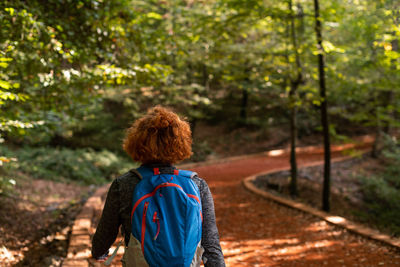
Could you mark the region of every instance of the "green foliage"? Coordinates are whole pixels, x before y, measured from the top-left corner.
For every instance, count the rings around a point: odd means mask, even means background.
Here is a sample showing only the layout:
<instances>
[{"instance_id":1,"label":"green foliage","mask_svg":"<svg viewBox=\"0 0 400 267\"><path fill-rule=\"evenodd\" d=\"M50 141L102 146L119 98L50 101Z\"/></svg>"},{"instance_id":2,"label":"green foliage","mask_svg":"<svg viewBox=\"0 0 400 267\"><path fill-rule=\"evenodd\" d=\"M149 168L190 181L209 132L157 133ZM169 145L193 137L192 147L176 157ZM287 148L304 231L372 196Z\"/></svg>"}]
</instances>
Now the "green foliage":
<instances>
[{"instance_id":1,"label":"green foliage","mask_svg":"<svg viewBox=\"0 0 400 267\"><path fill-rule=\"evenodd\" d=\"M362 184L362 190L367 209L367 212L363 215L366 219L377 223L380 227L388 229L396 236L400 236L400 148L398 143L386 139L386 149L384 150L385 160L387 161L387 165L384 171L378 175L367 177L361 177L360 180Z\"/></svg>"},{"instance_id":2,"label":"green foliage","mask_svg":"<svg viewBox=\"0 0 400 267\"><path fill-rule=\"evenodd\" d=\"M16 184L15 180L12 179L7 177L1 176L0 177L0 196L8 195L12 193L13 191L13 189Z\"/></svg>"},{"instance_id":3,"label":"green foliage","mask_svg":"<svg viewBox=\"0 0 400 267\"><path fill-rule=\"evenodd\" d=\"M375 223L382 228L389 229L394 235L399 236L400 234L400 189L392 186L392 183L387 176L382 177L376 176L372 176L374 177L362 178L364 200L366 204L367 210L365 214L363 214L366 220Z\"/></svg>"},{"instance_id":4,"label":"green foliage","mask_svg":"<svg viewBox=\"0 0 400 267\"><path fill-rule=\"evenodd\" d=\"M150 106L160 104L174 107L194 125L201 120L225 123L231 127L244 126L260 128L287 123L289 115L288 109L294 105L298 108L299 137L314 133L319 124L319 108L321 101L318 92L316 53L312 1L293 0L293 10L288 10L287 2L274 0L149 1L119 0L100 1L44 0L5 0L0 3L0 105L0 137L17 144L104 148L119 151L123 130ZM334 126L331 135L343 140L343 124L362 125L369 127L384 126L400 127L394 116L400 109L400 101L393 101L399 93L400 82L398 41L400 34L398 24L398 8L393 1L353 1L335 0L322 3L321 11L327 67L327 79L329 110ZM290 83L296 79L300 70L303 78L298 88L298 97L289 100ZM296 46L290 39L291 20L296 34ZM296 55L300 55L301 71L296 64Z\"/></svg>"},{"instance_id":5,"label":"green foliage","mask_svg":"<svg viewBox=\"0 0 400 267\"><path fill-rule=\"evenodd\" d=\"M191 161L196 162L205 161L209 155L213 153L213 151L206 141L201 141L203 142L198 141L200 142L194 142L192 146L193 154L190 159Z\"/></svg>"},{"instance_id":6,"label":"green foliage","mask_svg":"<svg viewBox=\"0 0 400 267\"><path fill-rule=\"evenodd\" d=\"M8 176L6 172L4 170L4 165L17 160L14 158L10 158L3 156L1 156L0 159L0 196L5 195L7 196L13 192L13 189L16 183L16 181Z\"/></svg>"},{"instance_id":7,"label":"green foliage","mask_svg":"<svg viewBox=\"0 0 400 267\"><path fill-rule=\"evenodd\" d=\"M2 26L0 30L0 105L2 105L2 113L0 117L0 135L7 133L9 138L27 134L26 129L41 125L42 135L46 134L51 138L73 126L81 113L97 99L103 97L103 89L143 83L147 84L161 76L159 69L149 64L138 65L133 62L126 62L121 58L126 58L122 36L126 33L123 26L133 17L125 8L129 1L46 1L36 0L34 1L3 1L0 5L0 22ZM117 46L120 53L116 53Z\"/></svg>"},{"instance_id":8,"label":"green foliage","mask_svg":"<svg viewBox=\"0 0 400 267\"><path fill-rule=\"evenodd\" d=\"M73 150L65 148L59 148L57 149L46 147L35 148L31 147L24 147L15 151L12 151L3 146L0 152L6 155L17 157L18 161L8 164L6 170L9 172L21 171L35 178L46 179L58 181L66 181L71 180L86 184L99 184L104 183L127 171L135 165L127 158L122 158L111 152L106 150L100 151L95 151L91 149L79 149Z\"/></svg>"}]
</instances>

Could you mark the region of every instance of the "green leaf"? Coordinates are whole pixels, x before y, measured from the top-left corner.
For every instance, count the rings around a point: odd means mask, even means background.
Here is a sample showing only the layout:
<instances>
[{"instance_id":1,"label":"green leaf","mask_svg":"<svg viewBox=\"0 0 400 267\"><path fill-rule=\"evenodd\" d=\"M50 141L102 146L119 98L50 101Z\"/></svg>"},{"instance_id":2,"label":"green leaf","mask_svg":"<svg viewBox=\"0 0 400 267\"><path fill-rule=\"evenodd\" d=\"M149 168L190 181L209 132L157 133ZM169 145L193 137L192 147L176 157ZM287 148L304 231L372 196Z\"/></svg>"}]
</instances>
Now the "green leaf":
<instances>
[{"instance_id":1,"label":"green leaf","mask_svg":"<svg viewBox=\"0 0 400 267\"><path fill-rule=\"evenodd\" d=\"M14 14L15 9L10 7L9 8L5 8L6 13L7 11L12 17Z\"/></svg>"},{"instance_id":2,"label":"green leaf","mask_svg":"<svg viewBox=\"0 0 400 267\"><path fill-rule=\"evenodd\" d=\"M147 12L147 17L150 18L160 20L162 19L162 16L160 14L153 12L149 12L148 14Z\"/></svg>"},{"instance_id":3,"label":"green leaf","mask_svg":"<svg viewBox=\"0 0 400 267\"><path fill-rule=\"evenodd\" d=\"M11 88L12 87L10 83L6 81L2 80L0 80L0 87L7 90Z\"/></svg>"},{"instance_id":4,"label":"green leaf","mask_svg":"<svg viewBox=\"0 0 400 267\"><path fill-rule=\"evenodd\" d=\"M0 57L0 62L8 62L12 61L12 58L10 58Z\"/></svg>"}]
</instances>

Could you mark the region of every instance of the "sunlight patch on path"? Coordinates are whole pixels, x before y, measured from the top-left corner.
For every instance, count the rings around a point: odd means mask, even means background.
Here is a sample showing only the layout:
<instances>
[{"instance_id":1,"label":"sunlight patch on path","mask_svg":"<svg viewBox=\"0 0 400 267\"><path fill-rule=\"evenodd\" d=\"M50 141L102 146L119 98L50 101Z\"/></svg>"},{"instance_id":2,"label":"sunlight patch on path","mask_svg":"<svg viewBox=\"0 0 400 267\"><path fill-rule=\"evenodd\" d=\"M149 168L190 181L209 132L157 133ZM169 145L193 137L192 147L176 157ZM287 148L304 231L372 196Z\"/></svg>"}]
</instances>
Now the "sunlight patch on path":
<instances>
[{"instance_id":1,"label":"sunlight patch on path","mask_svg":"<svg viewBox=\"0 0 400 267\"><path fill-rule=\"evenodd\" d=\"M322 240L311 242L303 242L302 244L298 238L287 238L285 239L265 239L242 241L223 241L221 242L227 266L257 266L254 264L261 264L261 266L272 266L277 265L280 260L298 260L304 258L318 260L325 258L321 253L322 249L333 246L338 244L338 241L326 240Z\"/></svg>"}]
</instances>

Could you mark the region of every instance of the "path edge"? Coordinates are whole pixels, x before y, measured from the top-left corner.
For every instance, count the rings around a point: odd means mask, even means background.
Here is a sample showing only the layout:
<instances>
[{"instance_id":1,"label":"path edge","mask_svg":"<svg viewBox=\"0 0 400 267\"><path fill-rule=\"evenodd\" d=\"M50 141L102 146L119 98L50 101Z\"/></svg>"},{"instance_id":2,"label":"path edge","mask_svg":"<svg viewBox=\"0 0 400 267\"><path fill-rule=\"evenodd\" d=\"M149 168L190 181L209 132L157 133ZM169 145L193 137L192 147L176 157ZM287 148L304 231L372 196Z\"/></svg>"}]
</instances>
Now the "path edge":
<instances>
[{"instance_id":1,"label":"path edge","mask_svg":"<svg viewBox=\"0 0 400 267\"><path fill-rule=\"evenodd\" d=\"M345 229L351 232L362 236L369 239L383 243L399 250L400 250L400 238L393 238L376 230L357 223L355 223L343 217L334 215L311 207L305 204L281 197L260 189L255 186L253 182L259 176L290 170L291 169L286 167L284 168L279 168L249 176L243 179L242 183L246 189L255 194L284 206L310 214L323 220L331 224ZM321 165L325 162L322 161L302 165L301 167L309 167ZM349 156L337 158L332 160L332 162L339 162L354 158Z\"/></svg>"},{"instance_id":2,"label":"path edge","mask_svg":"<svg viewBox=\"0 0 400 267\"><path fill-rule=\"evenodd\" d=\"M92 196L90 196L75 219L71 232L70 240L69 240L67 256L64 260L61 266L66 267L88 267L91 265L89 262L91 258L91 236L93 233L92 220L93 216L101 214L102 206L102 197L107 191L110 185L106 184L98 188L97 189Z\"/></svg>"}]
</instances>

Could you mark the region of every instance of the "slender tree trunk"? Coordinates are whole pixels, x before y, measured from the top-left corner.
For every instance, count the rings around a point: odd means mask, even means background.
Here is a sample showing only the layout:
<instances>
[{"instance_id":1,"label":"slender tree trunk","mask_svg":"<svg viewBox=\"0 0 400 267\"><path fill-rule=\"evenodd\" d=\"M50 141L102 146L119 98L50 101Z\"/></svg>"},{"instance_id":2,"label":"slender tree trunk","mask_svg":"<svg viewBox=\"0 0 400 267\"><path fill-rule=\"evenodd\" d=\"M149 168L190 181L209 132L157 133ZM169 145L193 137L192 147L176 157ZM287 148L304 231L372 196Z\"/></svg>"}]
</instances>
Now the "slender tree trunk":
<instances>
[{"instance_id":1,"label":"slender tree trunk","mask_svg":"<svg viewBox=\"0 0 400 267\"><path fill-rule=\"evenodd\" d=\"M324 174L323 187L322 206L323 210L329 212L330 210L330 174L331 170L330 147L329 124L328 120L327 103L326 91L325 76L325 72L324 53L322 43L322 26L319 8L319 0L314 0L315 18L315 30L317 42L318 52L318 59L319 81L320 92L321 102L321 121L323 129L324 145Z\"/></svg>"},{"instance_id":2,"label":"slender tree trunk","mask_svg":"<svg viewBox=\"0 0 400 267\"><path fill-rule=\"evenodd\" d=\"M378 104L377 102L377 98L375 95L375 106L376 104L375 111L375 115L376 123L375 128L376 132L375 139L373 146L372 153L372 157L377 158L378 158L381 150L381 146L382 142L381 143L382 135L382 130L381 121L380 117Z\"/></svg>"},{"instance_id":3,"label":"slender tree trunk","mask_svg":"<svg viewBox=\"0 0 400 267\"><path fill-rule=\"evenodd\" d=\"M203 63L202 66L202 83L204 87L208 90L209 88L209 75L207 67L207 65Z\"/></svg>"},{"instance_id":4,"label":"slender tree trunk","mask_svg":"<svg viewBox=\"0 0 400 267\"><path fill-rule=\"evenodd\" d=\"M194 69L193 65L191 61L188 61L187 64L187 69L186 76L187 82L190 86L193 82L193 77L192 72L193 74ZM195 134L197 122L197 118L196 117L192 117L190 121L191 128L192 134L193 137Z\"/></svg>"},{"instance_id":5,"label":"slender tree trunk","mask_svg":"<svg viewBox=\"0 0 400 267\"><path fill-rule=\"evenodd\" d=\"M198 119L194 118L190 121L191 130L192 134L193 137L195 134L197 124L197 120Z\"/></svg>"},{"instance_id":6,"label":"slender tree trunk","mask_svg":"<svg viewBox=\"0 0 400 267\"><path fill-rule=\"evenodd\" d=\"M297 177L297 162L296 158L297 134L297 123L296 119L297 115L296 98L298 83L290 79L289 105L291 110L290 115L290 163L291 169L290 192L291 196L296 197L298 196ZM290 33L292 45L295 52L296 58L296 73L298 73L298 67L299 63L298 58L296 37L294 16L293 15L292 1L290 0L288 1L290 16L291 17L290 24Z\"/></svg>"},{"instance_id":7,"label":"slender tree trunk","mask_svg":"<svg viewBox=\"0 0 400 267\"><path fill-rule=\"evenodd\" d=\"M176 21L175 6L173 0L170 4L171 23L171 27L169 30L170 39L171 45L171 65L173 69L174 72L176 72L176 66L177 66L176 62L177 48L177 44L175 36L176 32Z\"/></svg>"},{"instance_id":8,"label":"slender tree trunk","mask_svg":"<svg viewBox=\"0 0 400 267\"><path fill-rule=\"evenodd\" d=\"M247 115L248 97L248 92L247 87L244 87L242 90L242 100L240 112L240 116L244 123L245 123L247 119Z\"/></svg>"},{"instance_id":9,"label":"slender tree trunk","mask_svg":"<svg viewBox=\"0 0 400 267\"><path fill-rule=\"evenodd\" d=\"M393 104L393 100L395 96L395 94L393 90L389 89L388 91L384 92L383 96L384 98L384 107L386 110L389 120L386 120L384 126L382 130L386 135L390 135L391 127L391 123L390 118L394 115L393 111L392 111L387 108Z\"/></svg>"},{"instance_id":10,"label":"slender tree trunk","mask_svg":"<svg viewBox=\"0 0 400 267\"><path fill-rule=\"evenodd\" d=\"M300 60L300 56L298 50L297 36L296 35L295 18L293 8L292 0L288 0L288 6L290 14L290 37L292 45L292 48L295 54L295 78L290 78L289 104L291 109L290 116L290 136L291 148L290 159L291 173L290 192L293 197L298 196L297 177L297 161L296 157L297 135L298 130L297 127L297 108L296 104L297 100L297 91L298 87L302 81L302 68Z\"/></svg>"},{"instance_id":11,"label":"slender tree trunk","mask_svg":"<svg viewBox=\"0 0 400 267\"><path fill-rule=\"evenodd\" d=\"M246 62L245 65L246 67L244 71L245 75L245 85L242 90L242 99L240 113L240 117L242 120L245 125L247 121L247 111L249 99L249 89L248 89L250 81L249 74L250 76L251 68L247 65L250 63Z\"/></svg>"},{"instance_id":12,"label":"slender tree trunk","mask_svg":"<svg viewBox=\"0 0 400 267\"><path fill-rule=\"evenodd\" d=\"M292 105L291 109L290 122L290 140L291 144L290 149L291 153L290 154L291 178L290 187L290 192L291 196L296 197L298 196L297 179L297 167L296 152L297 130L297 123L296 119L297 115L297 109L295 105L291 104ZM293 93L293 89L291 89L291 93Z\"/></svg>"},{"instance_id":13,"label":"slender tree trunk","mask_svg":"<svg viewBox=\"0 0 400 267\"><path fill-rule=\"evenodd\" d=\"M186 76L187 82L188 84L192 84L193 82L193 76L192 74L194 70L193 65L191 61L188 61L187 63L187 67Z\"/></svg>"}]
</instances>

